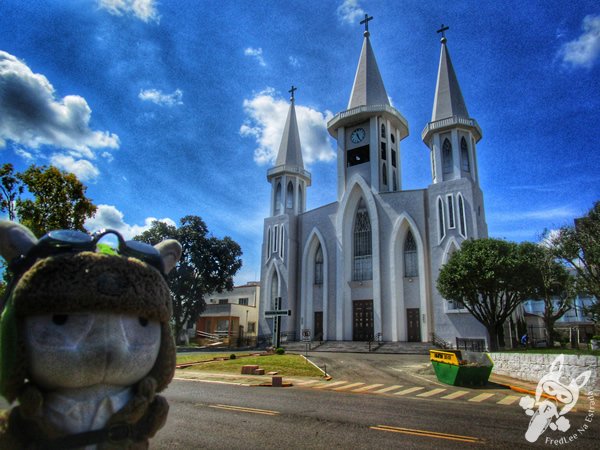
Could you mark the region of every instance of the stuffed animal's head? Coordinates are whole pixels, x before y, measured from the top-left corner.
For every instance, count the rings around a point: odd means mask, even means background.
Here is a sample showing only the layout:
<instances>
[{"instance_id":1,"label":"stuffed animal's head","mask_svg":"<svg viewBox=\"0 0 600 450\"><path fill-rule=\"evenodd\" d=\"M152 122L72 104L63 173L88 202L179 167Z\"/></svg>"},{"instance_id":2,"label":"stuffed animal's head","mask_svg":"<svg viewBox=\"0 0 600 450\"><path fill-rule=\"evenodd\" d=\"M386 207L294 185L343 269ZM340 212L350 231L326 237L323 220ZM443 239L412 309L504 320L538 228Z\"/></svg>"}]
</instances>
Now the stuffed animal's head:
<instances>
[{"instance_id":1,"label":"stuffed animal's head","mask_svg":"<svg viewBox=\"0 0 600 450\"><path fill-rule=\"evenodd\" d=\"M117 232L119 251L108 250L98 251L97 239L78 232L53 232L38 241L26 228L11 222L0 222L0 253L12 266L16 274L11 285L0 323L0 394L12 402L28 381L45 390L83 388L99 384L131 386L147 376L154 377L158 391L163 390L173 377L175 361L175 347L170 331L171 302L169 290L164 277L174 266L181 256L181 246L174 240L164 241L154 247L133 241L125 242Z\"/></svg>"}]
</instances>

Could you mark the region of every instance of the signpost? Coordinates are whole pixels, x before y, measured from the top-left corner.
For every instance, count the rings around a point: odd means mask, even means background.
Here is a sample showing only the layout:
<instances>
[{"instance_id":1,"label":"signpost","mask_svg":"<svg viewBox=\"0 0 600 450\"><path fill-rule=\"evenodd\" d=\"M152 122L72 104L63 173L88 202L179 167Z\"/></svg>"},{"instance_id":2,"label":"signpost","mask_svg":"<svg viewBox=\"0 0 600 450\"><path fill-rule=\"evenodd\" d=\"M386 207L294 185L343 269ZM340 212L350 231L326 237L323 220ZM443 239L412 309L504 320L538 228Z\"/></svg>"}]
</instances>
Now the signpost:
<instances>
[{"instance_id":1,"label":"signpost","mask_svg":"<svg viewBox=\"0 0 600 450\"><path fill-rule=\"evenodd\" d=\"M275 300L275 310L268 310L264 312L265 318L274 318L273 335L273 344L274 348L280 347L280 339L281 335L280 331L281 327L281 317L287 316L291 316L291 310L281 310L281 297L277 297Z\"/></svg>"}]
</instances>

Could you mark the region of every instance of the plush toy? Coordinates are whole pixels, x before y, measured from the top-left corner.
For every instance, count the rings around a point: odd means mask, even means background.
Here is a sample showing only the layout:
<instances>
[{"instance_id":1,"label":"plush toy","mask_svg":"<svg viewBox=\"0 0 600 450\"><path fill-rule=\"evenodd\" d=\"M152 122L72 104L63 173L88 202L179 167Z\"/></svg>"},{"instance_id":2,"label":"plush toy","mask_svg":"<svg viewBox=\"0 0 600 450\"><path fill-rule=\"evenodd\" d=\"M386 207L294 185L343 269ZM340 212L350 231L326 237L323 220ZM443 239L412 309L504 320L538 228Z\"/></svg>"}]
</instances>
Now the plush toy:
<instances>
[{"instance_id":1,"label":"plush toy","mask_svg":"<svg viewBox=\"0 0 600 450\"><path fill-rule=\"evenodd\" d=\"M164 278L181 257L181 245L175 240L163 241L154 247L135 241L125 241L117 231L110 230L91 236L81 232L64 230L51 232L38 241L27 228L12 222L0 222L0 253L9 264L13 279L8 287L0 323L0 393L9 403L18 402L0 424L0 449L63 449L74 448L97 449L147 448L149 439L164 425L168 411L167 400L155 394L165 389L173 377L175 364L175 348L169 325L172 310L169 290ZM97 241L107 233L118 237L118 250Z\"/></svg>"}]
</instances>

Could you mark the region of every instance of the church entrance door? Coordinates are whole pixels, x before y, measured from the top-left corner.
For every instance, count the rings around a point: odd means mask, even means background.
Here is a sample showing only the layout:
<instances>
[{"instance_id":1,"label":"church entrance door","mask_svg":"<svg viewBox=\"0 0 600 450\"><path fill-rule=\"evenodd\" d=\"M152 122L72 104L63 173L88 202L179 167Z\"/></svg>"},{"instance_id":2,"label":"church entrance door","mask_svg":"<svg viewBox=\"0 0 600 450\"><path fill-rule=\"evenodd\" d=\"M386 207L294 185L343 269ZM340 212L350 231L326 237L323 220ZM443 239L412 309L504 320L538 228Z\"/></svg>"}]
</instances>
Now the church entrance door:
<instances>
[{"instance_id":1,"label":"church entrance door","mask_svg":"<svg viewBox=\"0 0 600 450\"><path fill-rule=\"evenodd\" d=\"M420 317L420 312L419 308L407 308L407 320L408 342L421 342L420 324L419 315Z\"/></svg>"},{"instance_id":2,"label":"church entrance door","mask_svg":"<svg viewBox=\"0 0 600 450\"><path fill-rule=\"evenodd\" d=\"M358 300L353 302L353 341L368 341L373 339L374 333L373 304L373 300Z\"/></svg>"},{"instance_id":3,"label":"church entrance door","mask_svg":"<svg viewBox=\"0 0 600 450\"><path fill-rule=\"evenodd\" d=\"M314 315L314 338L312 338L316 341L322 341L323 339L323 312L315 312Z\"/></svg>"}]
</instances>

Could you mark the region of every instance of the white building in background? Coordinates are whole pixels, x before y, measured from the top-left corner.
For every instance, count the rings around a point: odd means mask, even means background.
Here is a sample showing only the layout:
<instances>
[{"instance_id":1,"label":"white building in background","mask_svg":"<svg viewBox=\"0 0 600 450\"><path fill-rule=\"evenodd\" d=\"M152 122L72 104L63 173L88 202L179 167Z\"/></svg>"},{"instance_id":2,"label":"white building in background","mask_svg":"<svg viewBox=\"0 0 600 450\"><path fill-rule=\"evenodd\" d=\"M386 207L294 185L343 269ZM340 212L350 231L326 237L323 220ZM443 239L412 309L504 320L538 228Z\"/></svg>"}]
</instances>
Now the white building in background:
<instances>
[{"instance_id":1,"label":"white building in background","mask_svg":"<svg viewBox=\"0 0 600 450\"><path fill-rule=\"evenodd\" d=\"M307 188L311 185L311 175L304 167L294 104L294 89L275 166L268 170L267 178L272 187L270 214L264 221L261 280L261 311L275 309L275 298L282 298L282 309L291 311L291 316L282 318L282 331L291 340L300 339L302 331L309 330L313 339L367 341L380 333L384 341L430 341L432 333L452 343L456 337L487 339L485 328L464 310L457 309L441 297L435 286L440 268L465 239L487 237L483 195L479 185L476 145L483 136L479 125L468 113L450 57L445 36L441 40L441 51L431 121L425 121L421 136L425 146L422 157L430 157L432 182L426 189L402 190L401 142L409 133L409 125L400 111L390 105L370 40L370 33L366 30L347 109L337 114L328 124L328 131L337 142L337 201L306 211ZM268 336L273 332L273 320L260 313L258 334ZM392 93L401 105L403 95Z\"/></svg>"}]
</instances>

